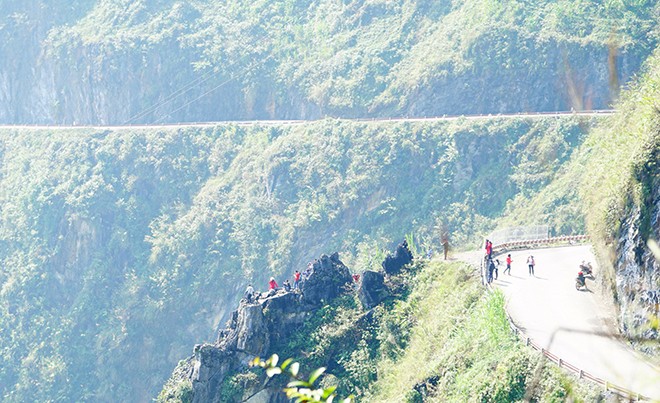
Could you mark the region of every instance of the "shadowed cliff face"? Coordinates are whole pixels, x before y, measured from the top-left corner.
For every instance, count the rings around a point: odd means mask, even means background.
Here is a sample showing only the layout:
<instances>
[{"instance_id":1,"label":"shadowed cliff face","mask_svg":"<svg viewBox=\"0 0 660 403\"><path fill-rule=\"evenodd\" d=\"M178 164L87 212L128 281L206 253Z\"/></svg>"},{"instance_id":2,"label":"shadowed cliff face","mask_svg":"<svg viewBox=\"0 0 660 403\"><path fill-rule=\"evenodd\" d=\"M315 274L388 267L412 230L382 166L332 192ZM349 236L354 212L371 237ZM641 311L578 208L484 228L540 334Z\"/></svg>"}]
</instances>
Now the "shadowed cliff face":
<instances>
[{"instance_id":1,"label":"shadowed cliff face","mask_svg":"<svg viewBox=\"0 0 660 403\"><path fill-rule=\"evenodd\" d=\"M657 163L660 152L657 143L648 159L637 164L635 175L640 195L640 200L630 200L626 218L622 220L616 255L619 259L615 262L617 295L620 303L621 323L626 335L648 339L658 339L660 335L657 328L649 326L660 313L660 269L657 258L647 245L648 240L660 241L660 168Z\"/></svg>"},{"instance_id":2,"label":"shadowed cliff face","mask_svg":"<svg viewBox=\"0 0 660 403\"><path fill-rule=\"evenodd\" d=\"M197 71L189 62L200 57L191 49L183 48L174 39L159 43L138 45L138 50L112 50L84 44L68 44L69 48L52 50L37 46L28 46L38 55L21 63L30 69L8 64L0 72L0 123L12 124L115 125L130 123L158 123L269 119L318 119L325 116L354 117L428 116L511 113L538 111L559 111L609 108L615 96L608 86L609 75L604 50L599 47L573 50L570 72L562 63L562 52L556 48L547 50L541 70L533 74L520 68L510 71L490 66L435 80L412 94L402 94L398 103L391 105L358 104L351 108L330 107L321 105L304 93L297 83L283 83L272 76L272 72L262 70L258 77L238 80L230 72L214 74L208 71ZM644 55L626 54L620 57L621 70L617 73L623 83L636 72ZM179 95L180 90L205 79L186 91L186 95Z\"/></svg>"},{"instance_id":3,"label":"shadowed cliff face","mask_svg":"<svg viewBox=\"0 0 660 403\"><path fill-rule=\"evenodd\" d=\"M65 4L34 0L27 2L6 2L0 5L0 57L0 124L95 124L158 123L258 119L315 119L326 116L354 117L431 116L608 108L619 92L618 83L624 84L633 76L654 45L654 38L639 25L633 33L623 32L619 49L614 38L583 38L590 30L569 35L538 31L537 25L514 21L522 9L514 12L501 5L506 18L500 22L495 14L469 37L451 27L474 23L468 4L439 12L437 4L423 1L412 4L412 20L403 4L394 3L382 9L358 2L338 11L327 2L281 9L259 5L249 10L241 4L231 7L211 2L138 2L124 6L118 3L81 0ZM639 21L645 21L647 11L637 9ZM327 20L328 27L317 27L319 19ZM319 47L318 39L333 45Z\"/></svg>"}]
</instances>

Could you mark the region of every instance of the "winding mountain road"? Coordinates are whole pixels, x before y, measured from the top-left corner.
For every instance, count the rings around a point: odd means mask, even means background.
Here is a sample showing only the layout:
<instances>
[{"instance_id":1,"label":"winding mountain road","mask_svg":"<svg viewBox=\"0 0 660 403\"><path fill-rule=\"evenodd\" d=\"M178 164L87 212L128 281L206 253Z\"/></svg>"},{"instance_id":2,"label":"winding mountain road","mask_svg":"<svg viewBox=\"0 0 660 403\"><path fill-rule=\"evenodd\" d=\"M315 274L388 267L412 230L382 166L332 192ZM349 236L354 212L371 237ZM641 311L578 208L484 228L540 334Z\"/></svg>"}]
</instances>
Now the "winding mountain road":
<instances>
[{"instance_id":1,"label":"winding mountain road","mask_svg":"<svg viewBox=\"0 0 660 403\"><path fill-rule=\"evenodd\" d=\"M615 324L615 312L604 296L600 295L592 280L587 280L588 291L576 291L574 280L577 274L579 263L583 260L595 262L590 245L574 246L510 252L513 260L511 275L503 274L504 264L500 268L499 278L493 284L505 294L509 314L516 326L539 345L565 361L601 379L647 397L655 401L660 401L660 368L634 351L619 337ZM529 276L526 260L529 255L533 255L536 262L535 276ZM599 275L598 267L594 267L595 276ZM503 262L506 255L499 255L499 259Z\"/></svg>"}]
</instances>

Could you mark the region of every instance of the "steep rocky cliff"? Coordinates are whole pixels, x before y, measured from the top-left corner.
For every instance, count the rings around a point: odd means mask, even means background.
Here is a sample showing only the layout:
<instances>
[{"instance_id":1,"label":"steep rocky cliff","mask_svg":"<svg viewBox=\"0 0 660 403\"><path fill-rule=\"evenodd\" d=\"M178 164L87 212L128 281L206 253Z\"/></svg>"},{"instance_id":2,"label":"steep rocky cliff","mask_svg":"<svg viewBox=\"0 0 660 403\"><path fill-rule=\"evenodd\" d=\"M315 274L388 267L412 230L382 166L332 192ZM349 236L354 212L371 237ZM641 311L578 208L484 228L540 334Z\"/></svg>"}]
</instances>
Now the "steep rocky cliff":
<instances>
[{"instance_id":1,"label":"steep rocky cliff","mask_svg":"<svg viewBox=\"0 0 660 403\"><path fill-rule=\"evenodd\" d=\"M621 223L615 263L617 296L620 303L621 323L623 329L628 335L645 339L658 339L660 336L657 325L653 325L660 313L660 268L658 258L648 246L649 241L657 243L660 238L660 167L658 163L660 156L660 142L648 145L650 152L637 162L635 169L634 187L631 191L627 212Z\"/></svg>"},{"instance_id":2,"label":"steep rocky cliff","mask_svg":"<svg viewBox=\"0 0 660 403\"><path fill-rule=\"evenodd\" d=\"M237 374L244 373L250 361L256 357L265 357L281 351L301 329L303 324L323 306L341 295L356 292L349 269L339 260L338 253L329 256L325 255L314 261L309 272L304 274L301 287L290 291L282 289L254 293L241 300L238 309L233 312L226 328L219 331L217 342L210 344L201 344L194 347L193 356L181 362L159 396L159 401L223 402L238 401L279 403L288 401L278 385L265 378L263 374L253 372L242 377L240 388L231 388L231 383L236 383ZM367 282L362 281L358 292L361 302L366 294L368 302L363 304L365 309L371 309L390 294L383 283L384 273L368 271L364 274ZM409 251L403 244L397 249L404 250L410 255Z\"/></svg>"}]
</instances>

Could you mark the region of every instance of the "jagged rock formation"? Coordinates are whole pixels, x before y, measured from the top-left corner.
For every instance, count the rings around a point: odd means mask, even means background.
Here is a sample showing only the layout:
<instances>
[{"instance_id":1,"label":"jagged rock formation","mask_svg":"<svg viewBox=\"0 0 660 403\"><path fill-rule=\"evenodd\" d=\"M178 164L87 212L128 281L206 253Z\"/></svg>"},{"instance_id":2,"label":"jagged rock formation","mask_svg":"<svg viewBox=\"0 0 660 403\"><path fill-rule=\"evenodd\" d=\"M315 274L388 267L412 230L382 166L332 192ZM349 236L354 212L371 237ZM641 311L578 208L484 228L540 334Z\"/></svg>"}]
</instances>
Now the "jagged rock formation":
<instances>
[{"instance_id":1,"label":"jagged rock formation","mask_svg":"<svg viewBox=\"0 0 660 403\"><path fill-rule=\"evenodd\" d=\"M358 297L364 309L370 309L379 304L382 300L388 296L388 291L384 283L384 275L380 272L366 270L368 271L363 272L361 282L358 291Z\"/></svg>"},{"instance_id":2,"label":"jagged rock formation","mask_svg":"<svg viewBox=\"0 0 660 403\"><path fill-rule=\"evenodd\" d=\"M388 254L383 263L382 262L382 266L385 272L390 275L398 274L405 265L413 261L413 256L408 247L407 241L404 240L403 243L399 244L393 256Z\"/></svg>"},{"instance_id":3,"label":"jagged rock formation","mask_svg":"<svg viewBox=\"0 0 660 403\"><path fill-rule=\"evenodd\" d=\"M302 302L307 305L313 306L317 306L338 296L342 292L344 285L352 283L352 278L349 270L339 259L338 253L335 253L330 256L322 255L319 259L314 261L312 265L312 271L307 282L306 280L302 286Z\"/></svg>"},{"instance_id":4,"label":"jagged rock formation","mask_svg":"<svg viewBox=\"0 0 660 403\"><path fill-rule=\"evenodd\" d=\"M329 256L324 255L313 262L311 271L301 287L302 292L278 290L273 296L268 293L258 293L254 302L241 301L237 310L233 312L225 330L220 330L217 343L196 345L193 356L184 362L176 369L170 382L190 381L192 385L191 400L195 402L227 402L228 398L221 388L227 376L246 367L251 359L257 356L266 357L276 352L274 348L283 345L287 340L303 323L315 309L346 292L352 279L349 269L339 260L338 253ZM278 388L272 389L260 387L246 389L240 399L248 398L253 402L287 402L286 398ZM176 396L165 396L166 401Z\"/></svg>"}]
</instances>

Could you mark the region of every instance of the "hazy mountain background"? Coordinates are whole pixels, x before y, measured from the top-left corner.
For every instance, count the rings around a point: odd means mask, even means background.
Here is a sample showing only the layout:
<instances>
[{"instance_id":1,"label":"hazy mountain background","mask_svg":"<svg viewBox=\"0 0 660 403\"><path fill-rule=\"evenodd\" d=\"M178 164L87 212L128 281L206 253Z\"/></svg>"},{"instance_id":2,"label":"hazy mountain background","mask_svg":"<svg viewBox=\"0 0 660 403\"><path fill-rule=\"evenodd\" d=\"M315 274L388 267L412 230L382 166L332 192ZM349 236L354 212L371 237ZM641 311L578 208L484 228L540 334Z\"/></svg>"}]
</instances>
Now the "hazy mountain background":
<instances>
[{"instance_id":1,"label":"hazy mountain background","mask_svg":"<svg viewBox=\"0 0 660 403\"><path fill-rule=\"evenodd\" d=\"M438 227L448 226L454 246L471 247L504 214L510 222L549 222L554 233L582 233L586 227L577 184L589 157L574 154L602 118L570 116L561 118L507 118L408 123L356 122L328 119L308 124L163 128L2 128L0 136L0 395L5 401L146 401L155 396L177 362L201 339L211 340L247 282L263 284L270 275L287 275L322 253L340 251L343 260L356 271L378 264L376 257L407 233L415 233L423 250L437 245ZM391 117L608 108L654 49L657 41L656 2L508 2L482 1L450 2L320 1L316 2L30 1L0 1L0 122L11 124L106 124L205 121L225 119L300 119L330 117ZM611 174L627 166L619 160L609 164ZM608 143L606 133L585 149ZM628 143L632 156L640 135Z\"/></svg>"}]
</instances>

